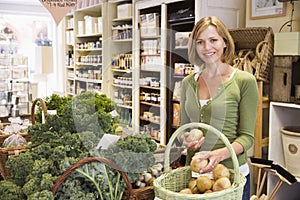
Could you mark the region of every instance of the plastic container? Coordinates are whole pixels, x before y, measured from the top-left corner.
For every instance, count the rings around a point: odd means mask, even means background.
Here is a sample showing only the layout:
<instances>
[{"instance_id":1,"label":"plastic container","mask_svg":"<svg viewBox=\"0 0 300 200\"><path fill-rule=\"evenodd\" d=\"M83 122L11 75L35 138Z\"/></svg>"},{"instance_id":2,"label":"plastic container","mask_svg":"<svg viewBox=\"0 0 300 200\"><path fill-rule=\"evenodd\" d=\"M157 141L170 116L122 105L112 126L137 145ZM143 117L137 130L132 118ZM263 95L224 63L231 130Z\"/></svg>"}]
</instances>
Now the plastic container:
<instances>
[{"instance_id":1,"label":"plastic container","mask_svg":"<svg viewBox=\"0 0 300 200\"><path fill-rule=\"evenodd\" d=\"M286 169L295 176L300 177L300 165L296 164L299 162L300 158L300 126L285 126L287 127L282 127L280 130L282 137L282 141L284 154Z\"/></svg>"}]
</instances>

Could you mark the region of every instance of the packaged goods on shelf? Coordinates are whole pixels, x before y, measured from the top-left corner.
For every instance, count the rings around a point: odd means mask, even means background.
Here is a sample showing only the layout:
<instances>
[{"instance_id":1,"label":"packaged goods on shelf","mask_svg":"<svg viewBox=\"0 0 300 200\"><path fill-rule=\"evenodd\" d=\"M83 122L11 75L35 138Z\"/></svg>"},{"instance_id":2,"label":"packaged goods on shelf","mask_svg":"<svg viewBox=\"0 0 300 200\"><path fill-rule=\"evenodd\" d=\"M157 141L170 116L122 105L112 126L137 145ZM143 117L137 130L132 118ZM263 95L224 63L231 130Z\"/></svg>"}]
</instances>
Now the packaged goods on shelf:
<instances>
[{"instance_id":1,"label":"packaged goods on shelf","mask_svg":"<svg viewBox=\"0 0 300 200\"><path fill-rule=\"evenodd\" d=\"M160 30L159 23L159 17L158 13L151 13L147 14L147 24L148 32L148 36L158 36L159 34L159 28Z\"/></svg>"},{"instance_id":2,"label":"packaged goods on shelf","mask_svg":"<svg viewBox=\"0 0 300 200\"><path fill-rule=\"evenodd\" d=\"M119 19L132 17L132 4L128 3L126 4L121 4L117 6L117 18L119 18Z\"/></svg>"},{"instance_id":3,"label":"packaged goods on shelf","mask_svg":"<svg viewBox=\"0 0 300 200\"><path fill-rule=\"evenodd\" d=\"M84 17L85 21L85 34L90 34L97 33L98 31L98 19L99 18L90 16L86 16Z\"/></svg>"},{"instance_id":4,"label":"packaged goods on shelf","mask_svg":"<svg viewBox=\"0 0 300 200\"><path fill-rule=\"evenodd\" d=\"M142 37L147 36L159 36L160 32L159 29L159 17L158 13L147 13L149 14L140 15L141 33L141 35Z\"/></svg>"},{"instance_id":5,"label":"packaged goods on shelf","mask_svg":"<svg viewBox=\"0 0 300 200\"><path fill-rule=\"evenodd\" d=\"M97 19L98 23L98 31L95 32L99 33L102 33L103 25L102 26L103 22L102 17L98 17Z\"/></svg>"},{"instance_id":6,"label":"packaged goods on shelf","mask_svg":"<svg viewBox=\"0 0 300 200\"><path fill-rule=\"evenodd\" d=\"M84 35L85 33L85 21L78 21L78 35Z\"/></svg>"}]
</instances>

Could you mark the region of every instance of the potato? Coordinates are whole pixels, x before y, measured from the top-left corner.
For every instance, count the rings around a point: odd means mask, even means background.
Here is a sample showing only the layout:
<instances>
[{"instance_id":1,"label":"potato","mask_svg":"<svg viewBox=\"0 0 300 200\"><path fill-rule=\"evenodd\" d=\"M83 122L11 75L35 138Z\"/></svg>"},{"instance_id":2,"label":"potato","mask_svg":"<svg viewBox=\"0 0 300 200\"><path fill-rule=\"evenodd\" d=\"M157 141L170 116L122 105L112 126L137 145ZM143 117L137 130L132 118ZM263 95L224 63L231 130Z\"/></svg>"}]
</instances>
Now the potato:
<instances>
[{"instance_id":1,"label":"potato","mask_svg":"<svg viewBox=\"0 0 300 200\"><path fill-rule=\"evenodd\" d=\"M189 182L189 190L190 188L193 194L198 194L199 192L197 185L197 179L191 179Z\"/></svg>"},{"instance_id":2,"label":"potato","mask_svg":"<svg viewBox=\"0 0 300 200\"><path fill-rule=\"evenodd\" d=\"M211 189L213 184L212 180L207 176L199 176L197 179L197 186L200 193L204 193L206 191Z\"/></svg>"},{"instance_id":3,"label":"potato","mask_svg":"<svg viewBox=\"0 0 300 200\"><path fill-rule=\"evenodd\" d=\"M212 189L205 191L204 194L211 193L214 191L210 190Z\"/></svg>"},{"instance_id":4,"label":"potato","mask_svg":"<svg viewBox=\"0 0 300 200\"><path fill-rule=\"evenodd\" d=\"M187 137L186 136L186 141L189 142L200 140L203 136L203 132L201 130L197 129L192 129L189 133Z\"/></svg>"},{"instance_id":5,"label":"potato","mask_svg":"<svg viewBox=\"0 0 300 200\"><path fill-rule=\"evenodd\" d=\"M228 168L222 164L218 164L212 172L213 172L213 176L214 180L216 180L222 177L225 177L230 178L230 173Z\"/></svg>"},{"instance_id":6,"label":"potato","mask_svg":"<svg viewBox=\"0 0 300 200\"><path fill-rule=\"evenodd\" d=\"M199 162L198 160L199 156L195 156L195 158L194 156L190 163L190 167L193 172L199 173L201 169L207 166L208 162L208 161L209 160L205 159Z\"/></svg>"},{"instance_id":7,"label":"potato","mask_svg":"<svg viewBox=\"0 0 300 200\"><path fill-rule=\"evenodd\" d=\"M193 194L191 190L189 188L185 188L180 191L178 192L181 194Z\"/></svg>"},{"instance_id":8,"label":"potato","mask_svg":"<svg viewBox=\"0 0 300 200\"><path fill-rule=\"evenodd\" d=\"M212 189L214 192L219 191L230 188L231 187L231 183L229 179L230 178L224 177L220 177L222 178L217 179L214 184L213 183Z\"/></svg>"}]
</instances>

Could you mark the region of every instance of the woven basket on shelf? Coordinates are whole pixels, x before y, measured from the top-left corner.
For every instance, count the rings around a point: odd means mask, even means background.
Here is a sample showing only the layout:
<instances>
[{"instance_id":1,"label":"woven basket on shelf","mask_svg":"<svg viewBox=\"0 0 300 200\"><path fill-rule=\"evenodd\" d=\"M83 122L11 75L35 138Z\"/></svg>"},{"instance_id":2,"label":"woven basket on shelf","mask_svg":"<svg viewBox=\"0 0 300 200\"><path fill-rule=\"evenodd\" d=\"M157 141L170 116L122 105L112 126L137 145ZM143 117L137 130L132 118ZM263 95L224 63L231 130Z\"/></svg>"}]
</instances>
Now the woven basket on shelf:
<instances>
[{"instance_id":1,"label":"woven basket on shelf","mask_svg":"<svg viewBox=\"0 0 300 200\"><path fill-rule=\"evenodd\" d=\"M252 61L252 65L255 69L254 74L257 80L263 81L268 83L270 79L270 71L272 66L272 62L274 49L274 35L273 31L271 27L245 27L247 28L242 28L230 29L229 31L234 41L235 45L235 49L238 55L238 51L249 50L255 52L255 57Z\"/></svg>"},{"instance_id":2,"label":"woven basket on shelf","mask_svg":"<svg viewBox=\"0 0 300 200\"><path fill-rule=\"evenodd\" d=\"M153 188L154 187L150 186L143 188L137 189L133 189L129 179L126 173L116 164L110 160L102 157L88 157L79 161L73 165L62 174L58 179L52 188L53 195L54 194L55 194L60 186L74 170L85 164L94 162L98 162L103 163L110 167L111 167L119 172L122 177L122 178L125 183L127 188L123 194L123 195L122 199L127 200L149 200L154 199L154 193Z\"/></svg>"},{"instance_id":3,"label":"woven basket on shelf","mask_svg":"<svg viewBox=\"0 0 300 200\"><path fill-rule=\"evenodd\" d=\"M226 136L213 127L209 125L201 123L190 123L182 126L177 129L171 137L167 145L165 155L164 169L165 169L164 173L154 181L154 188L155 196L160 199L165 200L206 200L210 199L219 200L237 200L242 199L243 189L246 182L245 178L239 171L239 167L237 158L231 145ZM231 188L222 191L204 194L183 194L177 193L181 190L188 187L188 184L192 176L191 171L189 166L184 167L171 170L169 167L169 158L170 150L176 138L180 137L180 135L187 131L185 130L193 128L200 128L208 130L222 140L230 152L234 167L233 172L233 182Z\"/></svg>"},{"instance_id":4,"label":"woven basket on shelf","mask_svg":"<svg viewBox=\"0 0 300 200\"><path fill-rule=\"evenodd\" d=\"M25 151L27 148L27 146L6 147L1 147L5 139L14 134L7 134L5 135L0 135L0 172L3 179L6 179L9 175L9 171L7 170L5 166L9 156L18 156L21 151ZM31 114L32 124L35 124L35 107L37 102L40 102L42 106L43 111L46 116L47 112L47 108L46 105L42 99L38 98L33 102L31 109ZM27 132L21 133L16 133L24 137L28 143L30 141L30 137Z\"/></svg>"}]
</instances>

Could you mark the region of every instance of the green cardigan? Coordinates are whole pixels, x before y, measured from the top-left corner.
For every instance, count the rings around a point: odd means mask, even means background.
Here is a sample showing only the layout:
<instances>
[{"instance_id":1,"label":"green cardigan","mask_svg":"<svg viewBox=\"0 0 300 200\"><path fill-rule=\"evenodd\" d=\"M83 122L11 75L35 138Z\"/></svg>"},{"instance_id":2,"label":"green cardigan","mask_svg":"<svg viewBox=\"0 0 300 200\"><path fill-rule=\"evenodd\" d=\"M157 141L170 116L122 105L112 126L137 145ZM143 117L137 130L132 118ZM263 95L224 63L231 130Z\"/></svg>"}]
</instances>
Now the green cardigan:
<instances>
[{"instance_id":1,"label":"green cardigan","mask_svg":"<svg viewBox=\"0 0 300 200\"><path fill-rule=\"evenodd\" d=\"M252 147L254 140L254 133L256 118L256 113L258 102L258 91L256 79L253 75L247 72L239 70L236 70L231 79L227 81L219 86L217 94L202 107L200 105L198 93L198 84L195 78L196 73L190 75L185 78L182 83L180 102L180 125L192 122L200 122L208 124L216 128L226 136L231 143L235 141L241 144L244 148L244 152L237 156L240 166L247 162L247 150ZM201 146L200 151L217 149L225 146L225 144L212 133L205 133L205 143ZM233 167L231 158L222 161L223 164L232 169ZM188 151L187 164L189 164L191 158L195 152Z\"/></svg>"}]
</instances>

